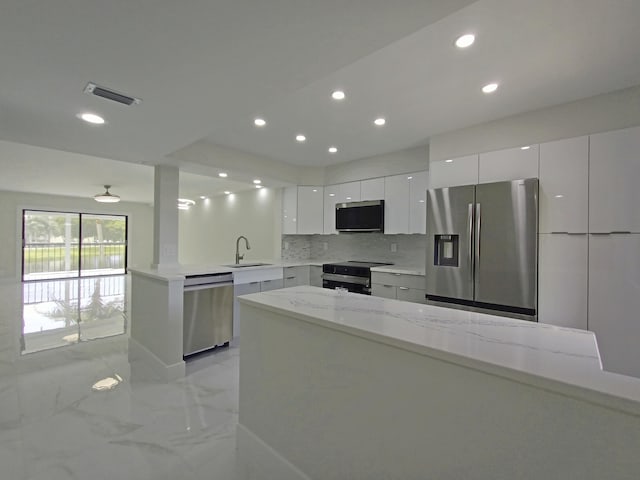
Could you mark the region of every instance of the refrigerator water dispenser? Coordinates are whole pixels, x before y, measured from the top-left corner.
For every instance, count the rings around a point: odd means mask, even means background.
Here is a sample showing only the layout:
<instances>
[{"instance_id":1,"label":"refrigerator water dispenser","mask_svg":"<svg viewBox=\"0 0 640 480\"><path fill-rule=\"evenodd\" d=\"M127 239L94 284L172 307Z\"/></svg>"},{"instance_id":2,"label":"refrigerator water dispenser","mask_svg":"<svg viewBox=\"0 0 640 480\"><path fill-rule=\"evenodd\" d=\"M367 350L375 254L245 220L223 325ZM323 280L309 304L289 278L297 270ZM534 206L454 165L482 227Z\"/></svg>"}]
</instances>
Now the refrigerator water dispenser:
<instances>
[{"instance_id":1,"label":"refrigerator water dispenser","mask_svg":"<svg viewBox=\"0 0 640 480\"><path fill-rule=\"evenodd\" d=\"M459 267L459 235L455 234L456 235L434 235L435 243L434 254L434 265L439 266L446 266Z\"/></svg>"}]
</instances>

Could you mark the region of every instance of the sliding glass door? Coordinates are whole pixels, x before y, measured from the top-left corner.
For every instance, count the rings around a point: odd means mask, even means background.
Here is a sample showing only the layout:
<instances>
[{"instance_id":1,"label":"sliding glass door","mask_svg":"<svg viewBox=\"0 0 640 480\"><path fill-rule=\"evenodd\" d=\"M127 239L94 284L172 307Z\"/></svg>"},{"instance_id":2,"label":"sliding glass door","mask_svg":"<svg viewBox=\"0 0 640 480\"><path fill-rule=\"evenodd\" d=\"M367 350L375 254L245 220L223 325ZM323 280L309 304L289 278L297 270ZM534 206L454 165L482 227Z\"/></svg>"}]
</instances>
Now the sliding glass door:
<instances>
[{"instance_id":1,"label":"sliding glass door","mask_svg":"<svg viewBox=\"0 0 640 480\"><path fill-rule=\"evenodd\" d=\"M126 273L127 255L127 217L120 215L110 215L23 210L23 218L22 241L23 245L22 266L22 281L120 274Z\"/></svg>"}]
</instances>

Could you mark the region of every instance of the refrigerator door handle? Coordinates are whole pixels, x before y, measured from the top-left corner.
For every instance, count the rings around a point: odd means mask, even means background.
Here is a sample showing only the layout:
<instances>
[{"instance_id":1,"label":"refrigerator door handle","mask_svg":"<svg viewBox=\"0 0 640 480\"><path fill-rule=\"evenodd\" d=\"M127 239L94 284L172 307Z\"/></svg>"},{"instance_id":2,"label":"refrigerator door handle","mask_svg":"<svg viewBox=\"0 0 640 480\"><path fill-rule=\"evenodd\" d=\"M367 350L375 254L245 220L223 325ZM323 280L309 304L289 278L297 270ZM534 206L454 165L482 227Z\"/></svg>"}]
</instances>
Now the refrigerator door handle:
<instances>
[{"instance_id":1,"label":"refrigerator door handle","mask_svg":"<svg viewBox=\"0 0 640 480\"><path fill-rule=\"evenodd\" d=\"M470 282L473 283L474 279L473 262L473 227L474 223L473 214L473 204L469 202L468 207L468 253L467 260L469 271Z\"/></svg>"},{"instance_id":2,"label":"refrigerator door handle","mask_svg":"<svg viewBox=\"0 0 640 480\"><path fill-rule=\"evenodd\" d=\"M475 240L475 268L479 270L480 258L480 247L481 247L480 243L481 223L481 204L476 202L475 221L476 225Z\"/></svg>"}]
</instances>

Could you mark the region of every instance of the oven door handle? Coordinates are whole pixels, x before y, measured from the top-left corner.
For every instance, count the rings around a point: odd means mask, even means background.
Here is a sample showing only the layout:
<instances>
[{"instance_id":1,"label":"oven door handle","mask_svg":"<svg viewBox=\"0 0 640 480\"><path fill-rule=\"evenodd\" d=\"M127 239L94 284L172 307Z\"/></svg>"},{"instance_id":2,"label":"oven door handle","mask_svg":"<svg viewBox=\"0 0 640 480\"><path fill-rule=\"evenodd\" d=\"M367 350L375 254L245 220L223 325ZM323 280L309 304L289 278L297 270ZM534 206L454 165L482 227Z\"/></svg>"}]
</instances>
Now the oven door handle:
<instances>
[{"instance_id":1,"label":"oven door handle","mask_svg":"<svg viewBox=\"0 0 640 480\"><path fill-rule=\"evenodd\" d=\"M324 273L322 276L323 280L326 280L336 282L354 284L369 286L371 280L367 277L360 277L347 275L335 274Z\"/></svg>"}]
</instances>

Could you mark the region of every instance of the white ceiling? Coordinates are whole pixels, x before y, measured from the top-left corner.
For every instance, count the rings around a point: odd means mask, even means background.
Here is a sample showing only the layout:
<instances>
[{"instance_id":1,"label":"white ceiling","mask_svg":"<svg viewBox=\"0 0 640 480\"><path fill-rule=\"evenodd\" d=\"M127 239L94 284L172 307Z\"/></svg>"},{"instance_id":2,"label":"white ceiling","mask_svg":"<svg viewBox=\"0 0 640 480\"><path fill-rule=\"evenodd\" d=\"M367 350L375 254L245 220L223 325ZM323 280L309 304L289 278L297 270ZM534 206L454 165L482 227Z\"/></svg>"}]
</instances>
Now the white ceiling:
<instances>
[{"instance_id":1,"label":"white ceiling","mask_svg":"<svg viewBox=\"0 0 640 480\"><path fill-rule=\"evenodd\" d=\"M43 0L3 0L0 22L0 140L146 165L162 163L167 155L199 140L300 166L323 166L428 143L429 136L509 115L640 84L640 62L636 61L640 38L640 0L395 0L333 0L311 1L289 0L154 0L124 1L68 0L62 3ZM143 99L142 105L126 107L81 93L89 80ZM150 168L141 168L107 183L117 168L98 169L84 179L71 167L77 187L91 181L90 192L103 183L125 186ZM74 117L81 109L94 111L106 117L107 125L93 128ZM476 44L464 52L453 47L454 38L468 30L477 34ZM4 177L14 169L42 172L37 166L0 157ZM481 94L479 88L488 81L500 81L500 90L491 96ZM329 98L334 88L344 88L348 99L338 104ZM269 124L260 130L251 123L256 115L264 116ZM370 122L380 114L389 120L384 128L376 128ZM65 168L51 170L48 185L56 184L56 176ZM309 141L299 145L293 137L304 132ZM338 145L338 155L327 154L328 145ZM215 172L216 158L208 162Z\"/></svg>"}]
</instances>

